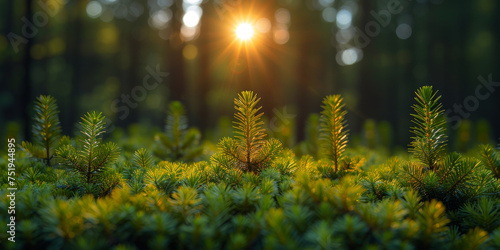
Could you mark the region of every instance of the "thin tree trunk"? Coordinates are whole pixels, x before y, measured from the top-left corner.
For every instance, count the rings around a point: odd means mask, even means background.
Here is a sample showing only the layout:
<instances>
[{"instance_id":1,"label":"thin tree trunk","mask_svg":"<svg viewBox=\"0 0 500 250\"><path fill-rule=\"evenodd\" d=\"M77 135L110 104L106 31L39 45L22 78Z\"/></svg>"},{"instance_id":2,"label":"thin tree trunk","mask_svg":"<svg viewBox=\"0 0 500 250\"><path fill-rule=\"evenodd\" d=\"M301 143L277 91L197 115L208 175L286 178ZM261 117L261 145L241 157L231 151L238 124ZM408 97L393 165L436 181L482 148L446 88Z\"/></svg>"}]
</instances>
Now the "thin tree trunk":
<instances>
[{"instance_id":1,"label":"thin tree trunk","mask_svg":"<svg viewBox=\"0 0 500 250\"><path fill-rule=\"evenodd\" d=\"M22 118L26 125L25 125L23 129L25 138L28 140L31 140L31 132L30 111L29 107L32 102L31 73L32 62L31 58L30 53L33 43L34 37L29 39L24 49L23 63L24 67L24 76L22 84L22 93L20 100L20 105L22 108ZM26 6L25 15L32 23L33 10L32 12L32 0L26 0L25 2Z\"/></svg>"},{"instance_id":2,"label":"thin tree trunk","mask_svg":"<svg viewBox=\"0 0 500 250\"><path fill-rule=\"evenodd\" d=\"M141 65L140 58L141 60L141 55L139 54L141 46L141 42L133 36L139 31L135 29L133 25L128 31L127 37L129 54L130 56L130 63L128 69L126 69L127 75L127 79L125 82L124 92L128 95L131 95L132 102L137 104L137 107L134 109L130 109L129 115L123 123L125 126L138 121L138 117L139 109L141 104L136 100L133 99L132 95L132 91L136 85L142 84L138 74L137 70L144 70L144 67L139 66Z\"/></svg>"},{"instance_id":3,"label":"thin tree trunk","mask_svg":"<svg viewBox=\"0 0 500 250\"><path fill-rule=\"evenodd\" d=\"M82 90L81 85L81 47L83 28L81 12L84 6L84 1L77 1L70 12L69 18L73 17L73 22L69 21L67 24L68 34L69 35L68 39L70 42L70 48L68 49L67 58L72 68L71 83L71 88L69 96L66 102L67 103L66 114L64 115L65 125L63 128L64 134L71 134L73 125L78 120L78 100Z\"/></svg>"},{"instance_id":4,"label":"thin tree trunk","mask_svg":"<svg viewBox=\"0 0 500 250\"><path fill-rule=\"evenodd\" d=\"M184 60L182 51L184 46L182 41L180 32L182 24L181 18L183 13L182 6L182 1L178 0L175 4L172 10L174 14L173 23L173 36L169 39L171 56L169 61L170 65L170 70L169 70L171 78L169 89L170 89L170 100L180 100L184 101L185 97L185 88L186 82L184 73Z\"/></svg>"},{"instance_id":5,"label":"thin tree trunk","mask_svg":"<svg viewBox=\"0 0 500 250\"><path fill-rule=\"evenodd\" d=\"M2 63L0 68L2 68L2 73L1 73L4 78L2 81L2 91L7 89L9 87L13 86L12 81L12 72L14 69L13 64L14 66L14 55L11 51L9 54L8 60ZM13 31L13 1L7 1L6 5L6 9L2 13L5 18L5 24L4 29L2 33L4 34L8 34ZM0 119L5 119L5 121L17 119L17 115L3 114L0 117ZM15 110L14 114L21 114L18 109L19 105L15 105ZM6 124L2 123L0 126L0 130L5 131ZM28 127L28 121L24 121L26 127Z\"/></svg>"},{"instance_id":6,"label":"thin tree trunk","mask_svg":"<svg viewBox=\"0 0 500 250\"><path fill-rule=\"evenodd\" d=\"M197 95L197 115L194 121L195 124L203 131L211 126L213 122L209 113L208 93L212 87L210 60L210 51L209 44L211 39L210 31L211 23L210 18L214 18L211 10L213 9L212 2L204 4L203 13L201 20L200 34L198 39L199 57L199 78L195 87Z\"/></svg>"},{"instance_id":7,"label":"thin tree trunk","mask_svg":"<svg viewBox=\"0 0 500 250\"><path fill-rule=\"evenodd\" d=\"M376 83L373 79L372 68L374 64L372 62L370 56L366 56L360 63L360 74L359 97L359 105L358 105L361 115L361 119L377 117L380 111L378 107L382 103ZM372 16L369 14L374 8L371 1L364 1L362 5L362 10L361 12L363 15L360 22L363 32L365 25L372 20ZM376 46L374 39L363 49L364 55L375 55L374 46ZM356 128L352 128L353 131L359 131L364 121L359 121L354 123L359 126Z\"/></svg>"}]
</instances>

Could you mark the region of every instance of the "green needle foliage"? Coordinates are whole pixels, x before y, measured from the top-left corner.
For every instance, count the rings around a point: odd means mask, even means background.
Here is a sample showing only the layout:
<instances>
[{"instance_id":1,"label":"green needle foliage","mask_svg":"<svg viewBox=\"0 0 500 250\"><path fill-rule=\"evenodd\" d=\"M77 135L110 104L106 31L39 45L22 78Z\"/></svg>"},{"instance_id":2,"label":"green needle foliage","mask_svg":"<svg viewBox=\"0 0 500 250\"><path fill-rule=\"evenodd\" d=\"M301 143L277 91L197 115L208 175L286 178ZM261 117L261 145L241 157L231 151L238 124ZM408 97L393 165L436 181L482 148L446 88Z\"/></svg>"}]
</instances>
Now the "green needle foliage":
<instances>
[{"instance_id":1,"label":"green needle foliage","mask_svg":"<svg viewBox=\"0 0 500 250\"><path fill-rule=\"evenodd\" d=\"M101 135L105 133L105 123L103 114L94 112L85 114L80 123L82 136L79 140L79 148L67 145L57 150L57 156L61 159L64 164L69 166L79 174L81 182L88 193L93 193L98 196L103 195L118 183L117 176L111 171L106 171L108 167L116 161L119 155L119 148L115 143L111 142L104 144L102 142Z\"/></svg>"},{"instance_id":2,"label":"green needle foliage","mask_svg":"<svg viewBox=\"0 0 500 250\"><path fill-rule=\"evenodd\" d=\"M408 185L419 192L424 200L437 199L445 203L448 208L457 208L468 201L487 194L495 189L495 181L489 170L482 168L479 161L471 158L462 157L459 153L452 153L445 158L434 170L429 170L417 164L409 163L403 166L402 184Z\"/></svg>"},{"instance_id":3,"label":"green needle foliage","mask_svg":"<svg viewBox=\"0 0 500 250\"><path fill-rule=\"evenodd\" d=\"M488 145L481 145L480 147L480 151L479 155L482 163L485 167L489 168L492 171L496 178L500 179L500 160L492 146Z\"/></svg>"},{"instance_id":4,"label":"green needle foliage","mask_svg":"<svg viewBox=\"0 0 500 250\"><path fill-rule=\"evenodd\" d=\"M61 138L61 131L60 122L58 116L59 111L55 99L51 96L40 95L36 100L34 104L34 108L35 114L33 118L33 125L32 130L34 139L32 143L23 141L20 147L34 157L43 160L46 164L50 166L50 162L54 155L54 151L62 144L67 144L69 139L66 137Z\"/></svg>"},{"instance_id":5,"label":"green needle foliage","mask_svg":"<svg viewBox=\"0 0 500 250\"><path fill-rule=\"evenodd\" d=\"M200 144L201 133L195 128L188 128L188 123L184 107L179 101L174 101L169 104L168 114L166 120L165 133L160 133L155 136L156 146L153 151L154 154L159 157L171 161L193 161L203 152L203 148Z\"/></svg>"},{"instance_id":6,"label":"green needle foliage","mask_svg":"<svg viewBox=\"0 0 500 250\"><path fill-rule=\"evenodd\" d=\"M425 202L419 212L420 212L417 217L417 221L419 222L421 228L421 232L419 236L420 241L417 244L417 248L422 249L428 249L437 242L443 241L443 235L447 229L446 225L449 221L445 214L446 210L442 203L435 200L431 200L430 202Z\"/></svg>"},{"instance_id":7,"label":"green needle foliage","mask_svg":"<svg viewBox=\"0 0 500 250\"><path fill-rule=\"evenodd\" d=\"M238 99L235 99L235 109L239 112L235 113L235 117L237 121L233 121L234 126L236 130L236 138L245 144L245 148L246 152L245 156L248 162L250 160L252 150L258 150L262 146L264 137L266 136L264 129L262 128L263 122L261 119L263 113L257 113L262 107L256 108L257 103L260 99L255 95L251 92L245 91L240 94Z\"/></svg>"},{"instance_id":8,"label":"green needle foliage","mask_svg":"<svg viewBox=\"0 0 500 250\"><path fill-rule=\"evenodd\" d=\"M328 156L334 162L335 172L337 172L339 168L339 163L343 158L343 154L346 148L348 140L348 131L345 116L348 113L342 108L344 107L343 100L340 95L331 95L324 98L322 109L320 136L324 141L323 146L326 150Z\"/></svg>"},{"instance_id":9,"label":"green needle foliage","mask_svg":"<svg viewBox=\"0 0 500 250\"><path fill-rule=\"evenodd\" d=\"M412 107L416 113L411 115L415 118L412 121L416 126L411 128L411 132L415 135L412 139L410 151L420 162L428 167L432 170L437 166L438 162L441 158L446 146L447 138L445 128L446 122L443 116L442 104L438 102L442 96L437 96L437 91L433 92L432 86L424 86L416 91L416 96L414 99L418 102L412 106Z\"/></svg>"},{"instance_id":10,"label":"green needle foliage","mask_svg":"<svg viewBox=\"0 0 500 250\"><path fill-rule=\"evenodd\" d=\"M135 164L143 169L151 168L154 166L154 162L150 152L147 150L143 148L141 148L134 153L133 160Z\"/></svg>"},{"instance_id":11,"label":"green needle foliage","mask_svg":"<svg viewBox=\"0 0 500 250\"><path fill-rule=\"evenodd\" d=\"M277 139L264 140L266 135L261 118L264 113L259 113L260 107L255 107L260 99L251 91L242 91L234 101L236 112L234 116L236 120L233 122L235 131L235 139L231 138L224 138L219 142L219 147L225 156L226 161L230 161L240 169L254 173L260 172L262 168L266 167L277 155L281 150L281 144Z\"/></svg>"},{"instance_id":12,"label":"green needle foliage","mask_svg":"<svg viewBox=\"0 0 500 250\"><path fill-rule=\"evenodd\" d=\"M465 230L466 229L473 229L479 227L489 232L491 232L496 229L500 226L500 203L498 199L490 199L483 197L478 200L477 203L466 203L463 207L459 212L462 218L461 222Z\"/></svg>"},{"instance_id":13,"label":"green needle foliage","mask_svg":"<svg viewBox=\"0 0 500 250\"><path fill-rule=\"evenodd\" d=\"M62 248L95 249L107 248L204 249L377 249L500 249L500 186L497 150L490 146L481 146L480 150L468 152L468 158L456 153L443 154L445 139L439 126L441 120L434 115L441 112L435 93L428 87L417 91L415 122L414 153L417 159L407 160L407 155L399 155L386 159L385 153L353 149L346 153L347 135L342 100L338 95L325 98L322 117L314 116L308 128L308 144L299 158L291 149L281 152L281 143L274 139L266 139L258 97L250 91L241 92L235 101L234 138L224 138L219 143L220 151L214 154L208 162L187 163L186 149L182 146L175 151L175 145L183 145L189 131L181 103L172 103L167 123L162 152L178 162L162 161L156 164L150 152L138 146L135 140L126 142L125 154L117 159L118 147L112 143L103 143L104 117L94 112L86 114L80 123L81 135L74 144L58 148L56 139L53 147L57 160L69 168L46 168L44 162L33 162L22 154L15 159L16 167L16 215L24 219L16 224L16 245L0 241L0 249ZM0 182L0 210L7 211L11 201L7 188L11 184ZM310 155L318 150L320 155L328 151L330 159L316 159ZM0 167L6 169L14 160L0 157ZM0 171L1 179L7 179L9 171ZM37 135L54 134L38 128ZM0 219L6 224L9 219L6 212ZM211 143L206 143L207 152L213 150ZM36 144L43 151L43 143ZM136 132L135 138L144 138Z\"/></svg>"}]
</instances>

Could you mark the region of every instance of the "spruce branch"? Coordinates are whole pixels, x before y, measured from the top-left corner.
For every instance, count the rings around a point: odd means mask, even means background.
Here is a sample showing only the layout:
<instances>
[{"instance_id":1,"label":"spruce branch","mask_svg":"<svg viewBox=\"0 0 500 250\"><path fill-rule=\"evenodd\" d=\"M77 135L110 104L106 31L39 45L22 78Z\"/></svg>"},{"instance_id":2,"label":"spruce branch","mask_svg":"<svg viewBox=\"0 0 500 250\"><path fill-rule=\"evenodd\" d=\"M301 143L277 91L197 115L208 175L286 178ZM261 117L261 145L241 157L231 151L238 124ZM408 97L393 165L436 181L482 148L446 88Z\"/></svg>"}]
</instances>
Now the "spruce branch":
<instances>
[{"instance_id":1,"label":"spruce branch","mask_svg":"<svg viewBox=\"0 0 500 250\"><path fill-rule=\"evenodd\" d=\"M416 92L416 97L414 98L417 103L412 106L416 114L410 114L415 118L411 121L416 125L410 129L414 135L411 142L409 151L422 163L432 170L436 168L438 162L441 158L446 146L447 139L445 126L446 122L443 116L442 104L438 102L442 96L437 96L437 91L433 92L432 86L426 86L419 88Z\"/></svg>"},{"instance_id":2,"label":"spruce branch","mask_svg":"<svg viewBox=\"0 0 500 250\"><path fill-rule=\"evenodd\" d=\"M320 136L323 141L323 145L330 159L333 160L336 173L339 169L339 163L343 158L343 154L347 146L349 132L347 128L347 122L344 116L348 113L344 109L343 98L339 95L331 95L324 98L321 115L321 123Z\"/></svg>"},{"instance_id":3,"label":"spruce branch","mask_svg":"<svg viewBox=\"0 0 500 250\"><path fill-rule=\"evenodd\" d=\"M445 198L449 198L453 194L459 192L465 193L464 190L471 188L472 184L471 182L474 182L474 171L480 166L480 162L474 159L468 158L463 159L459 156L459 161L457 165L453 167L453 171L449 174L448 178L444 179L443 184L446 189ZM459 155L456 152L448 157L457 157L453 154Z\"/></svg>"},{"instance_id":4,"label":"spruce branch","mask_svg":"<svg viewBox=\"0 0 500 250\"><path fill-rule=\"evenodd\" d=\"M21 147L24 150L34 157L42 159L46 164L50 166L50 162L54 155L54 151L62 142L67 140L61 140L61 131L60 122L58 116L59 110L54 97L42 95L37 97L34 104L34 108L35 114L33 118L33 125L32 130L34 139L32 143L28 142L22 142Z\"/></svg>"},{"instance_id":5,"label":"spruce branch","mask_svg":"<svg viewBox=\"0 0 500 250\"><path fill-rule=\"evenodd\" d=\"M256 152L259 151L263 144L263 140L266 135L262 126L263 122L261 119L263 113L258 113L261 107L255 108L260 99L250 91L242 91L234 101L235 108L238 112L234 115L236 121L233 121L233 126L235 129L235 136L245 148L244 160L247 166L251 166L250 165Z\"/></svg>"},{"instance_id":6,"label":"spruce branch","mask_svg":"<svg viewBox=\"0 0 500 250\"><path fill-rule=\"evenodd\" d=\"M274 159L281 150L281 144L277 139L265 140L266 135L261 118L264 113L259 113L261 107L257 107L259 99L257 95L250 91L242 91L234 101L236 112L234 116L233 127L235 130L235 138L223 138L219 143L219 148L223 154L234 161L237 167L249 172L257 173L272 160Z\"/></svg>"},{"instance_id":7,"label":"spruce branch","mask_svg":"<svg viewBox=\"0 0 500 250\"><path fill-rule=\"evenodd\" d=\"M134 153L134 155L133 160L135 164L143 169L147 169L152 167L154 166L154 162L150 152L147 150L143 148L139 149Z\"/></svg>"},{"instance_id":8,"label":"spruce branch","mask_svg":"<svg viewBox=\"0 0 500 250\"><path fill-rule=\"evenodd\" d=\"M82 180L82 184L86 187L88 192L98 192L97 195L101 195L112 187L106 185L115 185L119 182L115 173L107 171L108 167L116 161L119 155L119 148L115 143L111 142L103 144L100 136L105 133L105 124L103 115L94 111L83 116L82 120L79 124L81 129L81 137L77 148L70 145L63 146L56 152L57 156L61 159L63 164L68 166L78 173Z\"/></svg>"},{"instance_id":9,"label":"spruce branch","mask_svg":"<svg viewBox=\"0 0 500 250\"><path fill-rule=\"evenodd\" d=\"M201 134L197 128L188 128L188 122L184 106L179 101L174 101L169 104L166 121L165 133L158 133L155 137L156 144L153 150L153 153L160 158L164 158L171 161L191 161L195 159L203 152L203 148L200 144Z\"/></svg>"},{"instance_id":10,"label":"spruce branch","mask_svg":"<svg viewBox=\"0 0 500 250\"><path fill-rule=\"evenodd\" d=\"M500 160L495 150L491 145L481 145L480 148L480 154L479 152L480 159L483 165L492 171L496 178L500 178Z\"/></svg>"},{"instance_id":11,"label":"spruce branch","mask_svg":"<svg viewBox=\"0 0 500 250\"><path fill-rule=\"evenodd\" d=\"M405 182L418 191L423 190L424 186L425 173L420 166L417 165L412 162L408 162L407 164L403 165L403 177L405 178Z\"/></svg>"}]
</instances>

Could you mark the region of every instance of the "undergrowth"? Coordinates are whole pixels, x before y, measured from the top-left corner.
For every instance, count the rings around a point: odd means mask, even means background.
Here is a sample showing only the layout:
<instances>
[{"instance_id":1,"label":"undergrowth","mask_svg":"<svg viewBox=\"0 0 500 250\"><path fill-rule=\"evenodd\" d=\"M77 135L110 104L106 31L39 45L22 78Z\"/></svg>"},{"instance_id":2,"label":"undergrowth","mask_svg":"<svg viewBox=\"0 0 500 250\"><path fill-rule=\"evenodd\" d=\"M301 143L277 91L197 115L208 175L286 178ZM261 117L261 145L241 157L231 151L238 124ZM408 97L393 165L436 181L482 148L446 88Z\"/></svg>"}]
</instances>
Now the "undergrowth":
<instances>
[{"instance_id":1,"label":"undergrowth","mask_svg":"<svg viewBox=\"0 0 500 250\"><path fill-rule=\"evenodd\" d=\"M34 141L22 143L16 164L17 179L16 206L16 244L6 243L6 234L0 234L2 249L130 249L159 248L192 249L494 249L500 248L500 192L498 150L491 145L482 145L467 153L448 152L446 127L439 95L430 87L421 87L416 93L413 118L412 139L408 153L389 157L372 147L353 147L349 144L345 106L340 95L326 96L321 114L312 115L308 121L306 139L293 149L284 148L276 138L267 138L257 95L250 91L244 91L235 98L234 136L221 139L217 145L205 141L201 147L199 130L188 128L183 105L176 101L169 105L166 132L149 137L151 147L134 147L125 141L103 143L104 115L96 112L86 113L79 124L80 135L75 138L61 136L54 98L41 96L35 104ZM10 203L5 182L0 190L0 210L6 212ZM9 161L4 156L0 161L0 166L6 170ZM9 218L4 213L0 215L0 223L7 224ZM207 157L203 157L202 150L214 153ZM1 171L1 178L7 179L7 171Z\"/></svg>"}]
</instances>

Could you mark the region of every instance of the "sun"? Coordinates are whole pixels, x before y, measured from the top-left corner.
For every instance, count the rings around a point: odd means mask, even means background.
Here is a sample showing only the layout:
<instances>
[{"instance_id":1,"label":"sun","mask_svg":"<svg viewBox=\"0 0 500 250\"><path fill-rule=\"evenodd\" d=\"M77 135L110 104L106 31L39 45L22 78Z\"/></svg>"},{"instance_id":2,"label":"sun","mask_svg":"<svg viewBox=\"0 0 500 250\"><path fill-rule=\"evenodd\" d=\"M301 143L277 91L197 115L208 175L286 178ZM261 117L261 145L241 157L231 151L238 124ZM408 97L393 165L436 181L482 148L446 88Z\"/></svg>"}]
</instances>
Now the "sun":
<instances>
[{"instance_id":1,"label":"sun","mask_svg":"<svg viewBox=\"0 0 500 250\"><path fill-rule=\"evenodd\" d=\"M239 39L244 41L249 40L251 39L254 33L254 29L253 28L250 24L246 23L242 23L238 25L236 29L236 35Z\"/></svg>"}]
</instances>

